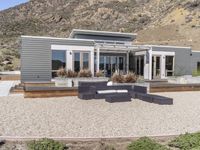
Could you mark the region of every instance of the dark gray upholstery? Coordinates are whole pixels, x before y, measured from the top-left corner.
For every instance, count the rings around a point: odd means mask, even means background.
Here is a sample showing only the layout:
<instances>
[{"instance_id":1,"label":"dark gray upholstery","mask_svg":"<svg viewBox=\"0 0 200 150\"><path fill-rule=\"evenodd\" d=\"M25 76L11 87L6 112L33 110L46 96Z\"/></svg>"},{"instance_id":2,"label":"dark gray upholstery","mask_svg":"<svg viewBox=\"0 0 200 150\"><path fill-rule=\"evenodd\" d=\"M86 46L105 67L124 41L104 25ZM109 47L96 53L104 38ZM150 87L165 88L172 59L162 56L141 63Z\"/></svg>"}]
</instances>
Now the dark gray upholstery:
<instances>
[{"instance_id":1,"label":"dark gray upholstery","mask_svg":"<svg viewBox=\"0 0 200 150\"><path fill-rule=\"evenodd\" d=\"M137 98L144 101L151 103L153 103L163 105L169 105L173 104L173 100L174 99L161 96L149 94L147 94L147 87L140 86L136 86L132 87L131 85L121 85L111 86L107 86L107 82L79 82L79 86L78 89L79 95L77 96L81 99L87 100L90 99L104 99L108 102L118 102L131 101L131 98ZM97 92L102 90L126 90L129 92L125 93L115 93L117 92L109 93L99 93Z\"/></svg>"},{"instance_id":2,"label":"dark gray upholstery","mask_svg":"<svg viewBox=\"0 0 200 150\"><path fill-rule=\"evenodd\" d=\"M137 92L147 94L147 87L140 86L136 86L136 84L133 88L134 92Z\"/></svg>"},{"instance_id":3,"label":"dark gray upholstery","mask_svg":"<svg viewBox=\"0 0 200 150\"><path fill-rule=\"evenodd\" d=\"M131 99L131 97L129 93L132 91L132 86L128 85L112 86L107 86L107 82L79 82L78 93L79 93L78 96L80 99L88 100L91 99L105 99L107 96L107 100L110 101L114 102L115 101L130 101ZM100 94L97 92L101 90L126 90L129 92L125 93L115 93L117 92L111 93L105 93Z\"/></svg>"},{"instance_id":4,"label":"dark gray upholstery","mask_svg":"<svg viewBox=\"0 0 200 150\"><path fill-rule=\"evenodd\" d=\"M161 105L172 105L173 103L173 99L171 98L161 96L155 95L151 96L153 97L153 103L155 103Z\"/></svg>"},{"instance_id":5,"label":"dark gray upholstery","mask_svg":"<svg viewBox=\"0 0 200 150\"><path fill-rule=\"evenodd\" d=\"M157 95L147 94L147 89L146 87L138 86L134 86L134 90L130 92L130 94L132 97L133 98L137 98L144 101L151 103L153 103L161 105L172 105L173 103L173 99L171 98L166 97Z\"/></svg>"},{"instance_id":6,"label":"dark gray upholstery","mask_svg":"<svg viewBox=\"0 0 200 150\"><path fill-rule=\"evenodd\" d=\"M94 95L90 93L80 93L78 96L79 98L85 100L89 100L94 99Z\"/></svg>"},{"instance_id":7,"label":"dark gray upholstery","mask_svg":"<svg viewBox=\"0 0 200 150\"><path fill-rule=\"evenodd\" d=\"M106 101L111 103L118 102L124 102L131 101L131 96L130 95L125 93L126 94L122 93L118 93L116 94L111 94L113 95L109 94L111 95L106 95L105 98Z\"/></svg>"}]
</instances>

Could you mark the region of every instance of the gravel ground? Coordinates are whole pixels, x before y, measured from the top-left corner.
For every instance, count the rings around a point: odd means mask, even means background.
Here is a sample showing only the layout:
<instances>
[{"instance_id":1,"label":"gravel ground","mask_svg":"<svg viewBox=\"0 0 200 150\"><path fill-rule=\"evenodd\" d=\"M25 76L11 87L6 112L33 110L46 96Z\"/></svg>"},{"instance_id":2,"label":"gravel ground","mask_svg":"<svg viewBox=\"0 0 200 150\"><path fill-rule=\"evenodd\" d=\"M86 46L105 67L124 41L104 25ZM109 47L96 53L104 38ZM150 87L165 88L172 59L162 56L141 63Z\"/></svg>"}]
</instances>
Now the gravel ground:
<instances>
[{"instance_id":1,"label":"gravel ground","mask_svg":"<svg viewBox=\"0 0 200 150\"><path fill-rule=\"evenodd\" d=\"M128 137L149 136L172 135L188 132L195 132L200 130L200 92L184 92L180 93L160 93L158 94L174 98L174 105L169 106L165 105L165 106L147 103L139 100L134 100L130 102L109 104L103 100L94 100L88 101L80 100L76 97L53 98L39 99L24 99L23 96L18 96L0 97L0 136L7 136L30 137L34 136L51 137L63 137L67 138L86 137L90 138L95 137L119 137L123 136Z\"/></svg>"}]
</instances>

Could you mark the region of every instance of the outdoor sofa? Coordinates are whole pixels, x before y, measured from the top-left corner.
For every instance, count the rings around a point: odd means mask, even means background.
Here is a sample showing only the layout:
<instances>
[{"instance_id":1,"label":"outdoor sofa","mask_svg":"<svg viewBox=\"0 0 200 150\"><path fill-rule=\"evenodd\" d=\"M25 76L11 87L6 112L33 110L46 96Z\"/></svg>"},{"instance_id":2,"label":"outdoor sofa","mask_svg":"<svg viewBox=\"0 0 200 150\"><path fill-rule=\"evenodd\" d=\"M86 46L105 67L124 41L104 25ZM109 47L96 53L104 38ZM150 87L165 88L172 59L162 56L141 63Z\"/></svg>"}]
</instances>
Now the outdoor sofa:
<instances>
[{"instance_id":1,"label":"outdoor sofa","mask_svg":"<svg viewBox=\"0 0 200 150\"><path fill-rule=\"evenodd\" d=\"M173 99L171 98L161 96L150 94L147 93L147 87L139 86L123 85L119 85L107 86L107 82L79 82L78 93L79 93L78 96L80 99L88 100L93 99L104 99L108 102L118 102L131 101L131 98L137 99L136 98L147 102L154 103L162 105L169 105L173 104Z\"/></svg>"},{"instance_id":2,"label":"outdoor sofa","mask_svg":"<svg viewBox=\"0 0 200 150\"><path fill-rule=\"evenodd\" d=\"M128 85L120 86L107 86L107 82L79 82L78 93L79 93L78 96L80 99L90 100L88 99L104 99L109 102L116 102L127 101L131 101L131 95L128 93L132 90L132 86L126 86Z\"/></svg>"}]
</instances>

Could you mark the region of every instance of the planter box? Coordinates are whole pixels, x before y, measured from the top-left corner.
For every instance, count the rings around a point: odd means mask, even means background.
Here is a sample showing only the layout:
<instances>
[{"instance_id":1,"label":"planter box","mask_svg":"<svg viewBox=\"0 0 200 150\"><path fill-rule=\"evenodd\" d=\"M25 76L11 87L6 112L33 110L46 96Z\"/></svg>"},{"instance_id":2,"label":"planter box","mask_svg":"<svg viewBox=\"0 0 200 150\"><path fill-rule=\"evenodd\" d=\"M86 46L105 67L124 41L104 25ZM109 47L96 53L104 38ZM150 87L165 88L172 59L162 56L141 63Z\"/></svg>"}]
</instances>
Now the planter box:
<instances>
[{"instance_id":1,"label":"planter box","mask_svg":"<svg viewBox=\"0 0 200 150\"><path fill-rule=\"evenodd\" d=\"M108 81L109 79L110 78L102 77L91 77L87 78L55 78L55 86L58 87L78 87L78 83L81 81L88 81L88 82L92 81L96 82L94 81Z\"/></svg>"},{"instance_id":2,"label":"planter box","mask_svg":"<svg viewBox=\"0 0 200 150\"><path fill-rule=\"evenodd\" d=\"M72 79L68 78L55 78L55 86L58 87L72 87Z\"/></svg>"},{"instance_id":3,"label":"planter box","mask_svg":"<svg viewBox=\"0 0 200 150\"><path fill-rule=\"evenodd\" d=\"M109 79L110 78L102 77L91 77L87 78L72 78L72 80L74 84L73 86L76 87L78 87L78 83L81 81L88 81L89 82L94 81L92 82L99 81L108 81Z\"/></svg>"}]
</instances>

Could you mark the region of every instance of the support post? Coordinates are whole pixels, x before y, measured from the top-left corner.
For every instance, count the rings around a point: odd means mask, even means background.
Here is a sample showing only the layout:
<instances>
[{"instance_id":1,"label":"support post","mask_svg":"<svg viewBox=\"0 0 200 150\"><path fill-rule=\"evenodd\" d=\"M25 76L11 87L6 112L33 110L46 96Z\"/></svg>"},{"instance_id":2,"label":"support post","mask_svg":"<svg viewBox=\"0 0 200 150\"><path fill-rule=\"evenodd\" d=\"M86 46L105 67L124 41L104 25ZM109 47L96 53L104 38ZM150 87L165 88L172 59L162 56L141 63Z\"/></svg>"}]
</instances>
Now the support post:
<instances>
[{"instance_id":1,"label":"support post","mask_svg":"<svg viewBox=\"0 0 200 150\"><path fill-rule=\"evenodd\" d=\"M151 49L149 51L149 80L152 80L152 46Z\"/></svg>"},{"instance_id":2,"label":"support post","mask_svg":"<svg viewBox=\"0 0 200 150\"><path fill-rule=\"evenodd\" d=\"M91 63L90 67L93 77L94 75L94 50L92 50L91 53L90 57Z\"/></svg>"},{"instance_id":3,"label":"support post","mask_svg":"<svg viewBox=\"0 0 200 150\"><path fill-rule=\"evenodd\" d=\"M127 52L127 57L126 61L127 59L126 66L126 71L128 75L129 71L129 52Z\"/></svg>"},{"instance_id":4,"label":"support post","mask_svg":"<svg viewBox=\"0 0 200 150\"><path fill-rule=\"evenodd\" d=\"M101 48L97 47L96 58L96 72L99 72L99 68L100 58L100 49Z\"/></svg>"}]
</instances>

